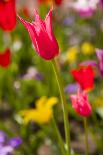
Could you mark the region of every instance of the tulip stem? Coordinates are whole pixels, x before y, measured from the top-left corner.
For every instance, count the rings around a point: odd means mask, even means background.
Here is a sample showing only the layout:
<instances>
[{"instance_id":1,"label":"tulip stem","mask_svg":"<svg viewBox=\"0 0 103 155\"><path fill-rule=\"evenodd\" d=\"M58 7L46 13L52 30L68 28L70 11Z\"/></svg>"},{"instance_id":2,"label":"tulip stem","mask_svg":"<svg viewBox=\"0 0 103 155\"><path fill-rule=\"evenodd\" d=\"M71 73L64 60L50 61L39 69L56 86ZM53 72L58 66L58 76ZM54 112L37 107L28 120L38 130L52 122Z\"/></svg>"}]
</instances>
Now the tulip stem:
<instances>
[{"instance_id":1,"label":"tulip stem","mask_svg":"<svg viewBox=\"0 0 103 155\"><path fill-rule=\"evenodd\" d=\"M89 151L88 142L88 131L87 118L84 118L84 123L85 135L85 155L89 155Z\"/></svg>"},{"instance_id":2,"label":"tulip stem","mask_svg":"<svg viewBox=\"0 0 103 155\"><path fill-rule=\"evenodd\" d=\"M63 113L64 123L65 135L66 141L67 151L67 155L70 155L71 150L70 147L70 124L68 118L68 113L67 108L68 110L65 96L63 85L62 79L60 73L58 66L58 65L55 59L51 61L52 63L55 74L57 81L59 89L61 99L62 103Z\"/></svg>"},{"instance_id":3,"label":"tulip stem","mask_svg":"<svg viewBox=\"0 0 103 155\"><path fill-rule=\"evenodd\" d=\"M63 140L60 133L57 125L55 119L53 115L52 117L52 121L53 125L57 138L59 145L60 150L61 148L61 154L64 155L65 155L65 150Z\"/></svg>"}]
</instances>

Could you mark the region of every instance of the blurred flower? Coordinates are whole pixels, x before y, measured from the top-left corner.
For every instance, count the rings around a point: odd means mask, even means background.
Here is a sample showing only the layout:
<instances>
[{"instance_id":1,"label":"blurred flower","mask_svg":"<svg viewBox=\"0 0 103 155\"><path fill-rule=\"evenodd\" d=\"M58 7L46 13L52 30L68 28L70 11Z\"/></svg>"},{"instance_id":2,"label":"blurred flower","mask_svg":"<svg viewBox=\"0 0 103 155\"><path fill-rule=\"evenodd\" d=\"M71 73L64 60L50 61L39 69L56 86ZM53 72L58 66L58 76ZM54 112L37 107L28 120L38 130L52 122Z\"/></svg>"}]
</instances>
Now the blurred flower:
<instances>
[{"instance_id":1,"label":"blurred flower","mask_svg":"<svg viewBox=\"0 0 103 155\"><path fill-rule=\"evenodd\" d=\"M103 77L103 50L101 49L96 49L96 54L99 61L99 62L94 61L96 60L91 60L85 61L81 63L80 62L80 66L88 66L89 65L93 67L97 67L100 72L100 73Z\"/></svg>"},{"instance_id":2,"label":"blurred flower","mask_svg":"<svg viewBox=\"0 0 103 155\"><path fill-rule=\"evenodd\" d=\"M22 139L19 137L15 137L17 138L11 138L9 142L9 145L13 147L14 148L15 148L22 144Z\"/></svg>"},{"instance_id":3,"label":"blurred flower","mask_svg":"<svg viewBox=\"0 0 103 155\"><path fill-rule=\"evenodd\" d=\"M68 62L70 63L74 63L76 60L77 59L78 47L72 47L68 49L67 52L67 57L66 57Z\"/></svg>"},{"instance_id":4,"label":"blurred flower","mask_svg":"<svg viewBox=\"0 0 103 155\"><path fill-rule=\"evenodd\" d=\"M37 69L33 67L29 67L26 74L23 76L23 79L35 79L40 81L43 80L43 75L40 73L39 73Z\"/></svg>"},{"instance_id":5,"label":"blurred flower","mask_svg":"<svg viewBox=\"0 0 103 155\"><path fill-rule=\"evenodd\" d=\"M101 3L103 7L103 0L100 0L100 5Z\"/></svg>"},{"instance_id":6,"label":"blurred flower","mask_svg":"<svg viewBox=\"0 0 103 155\"><path fill-rule=\"evenodd\" d=\"M30 13L28 7L23 7L22 10L23 14L28 18L30 17Z\"/></svg>"},{"instance_id":7,"label":"blurred flower","mask_svg":"<svg viewBox=\"0 0 103 155\"><path fill-rule=\"evenodd\" d=\"M24 20L20 17L18 16L20 20L26 28L27 29L29 33L34 46L37 52L40 56L46 60L50 60L54 58L54 57L58 55L59 51L58 43L57 42L52 30L52 9L51 9L45 19L45 21L42 20L36 10L35 10L34 14L35 12L35 22L31 23L28 22Z\"/></svg>"},{"instance_id":8,"label":"blurred flower","mask_svg":"<svg viewBox=\"0 0 103 155\"><path fill-rule=\"evenodd\" d=\"M81 67L78 69L71 70L71 72L76 81L78 82L83 90L88 91L94 88L94 72L91 66L87 66L85 67Z\"/></svg>"},{"instance_id":9,"label":"blurred flower","mask_svg":"<svg viewBox=\"0 0 103 155\"><path fill-rule=\"evenodd\" d=\"M97 5L99 1L100 0L78 0L74 2L72 2L70 6L76 10L79 14L80 16L85 17L91 17L94 13L96 9Z\"/></svg>"},{"instance_id":10,"label":"blurred flower","mask_svg":"<svg viewBox=\"0 0 103 155\"><path fill-rule=\"evenodd\" d=\"M20 145L21 145L22 141L23 140L19 137L9 139L9 137L2 131L0 131L0 155L12 155L13 154L15 149Z\"/></svg>"},{"instance_id":11,"label":"blurred flower","mask_svg":"<svg viewBox=\"0 0 103 155\"><path fill-rule=\"evenodd\" d=\"M21 86L20 82L18 81L14 81L14 88L17 90L19 90Z\"/></svg>"},{"instance_id":12,"label":"blurred flower","mask_svg":"<svg viewBox=\"0 0 103 155\"><path fill-rule=\"evenodd\" d=\"M6 139L6 134L2 131L0 131L0 145L4 143Z\"/></svg>"},{"instance_id":13,"label":"blurred flower","mask_svg":"<svg viewBox=\"0 0 103 155\"><path fill-rule=\"evenodd\" d=\"M72 84L68 84L65 88L65 92L68 93L72 94L73 93L77 92L77 90L79 87L80 86L76 83Z\"/></svg>"},{"instance_id":14,"label":"blurred flower","mask_svg":"<svg viewBox=\"0 0 103 155\"><path fill-rule=\"evenodd\" d=\"M63 22L64 25L69 26L73 26L71 25L75 23L75 19L74 16L68 16L70 17L66 17Z\"/></svg>"},{"instance_id":15,"label":"blurred flower","mask_svg":"<svg viewBox=\"0 0 103 155\"><path fill-rule=\"evenodd\" d=\"M10 49L7 49L3 52L5 53L0 53L0 66L4 67L5 68L6 68L10 65L11 61L11 54Z\"/></svg>"},{"instance_id":16,"label":"blurred flower","mask_svg":"<svg viewBox=\"0 0 103 155\"><path fill-rule=\"evenodd\" d=\"M0 146L0 155L12 155L13 151L13 148L12 147L7 145L8 146Z\"/></svg>"},{"instance_id":17,"label":"blurred flower","mask_svg":"<svg viewBox=\"0 0 103 155\"><path fill-rule=\"evenodd\" d=\"M17 52L18 51L20 50L22 46L22 42L19 40L15 40L12 45L13 51Z\"/></svg>"},{"instance_id":18,"label":"blurred flower","mask_svg":"<svg viewBox=\"0 0 103 155\"><path fill-rule=\"evenodd\" d=\"M24 110L20 112L23 117L24 123L26 123L26 124L31 121L33 121L40 124L44 123L48 123L50 120L52 116L53 110L52 112L52 108L56 103L57 105L58 99L55 97L48 98L44 96L45 97L42 97L38 100L36 102L36 107L35 109L25 110Z\"/></svg>"},{"instance_id":19,"label":"blurred flower","mask_svg":"<svg viewBox=\"0 0 103 155\"><path fill-rule=\"evenodd\" d=\"M84 117L87 117L91 115L91 110L92 112L91 106L88 100L88 97L86 93L82 91L81 90L81 93L79 89L76 95L71 95L70 97L72 104L73 107L78 114Z\"/></svg>"},{"instance_id":20,"label":"blurred flower","mask_svg":"<svg viewBox=\"0 0 103 155\"><path fill-rule=\"evenodd\" d=\"M52 4L59 6L57 5L61 5L63 0L39 0L37 1L41 4L54 5Z\"/></svg>"},{"instance_id":21,"label":"blurred flower","mask_svg":"<svg viewBox=\"0 0 103 155\"><path fill-rule=\"evenodd\" d=\"M88 55L90 55L94 53L94 47L91 43L87 42L84 42L81 46L81 50L83 54Z\"/></svg>"},{"instance_id":22,"label":"blurred flower","mask_svg":"<svg viewBox=\"0 0 103 155\"><path fill-rule=\"evenodd\" d=\"M98 97L96 98L95 99L93 105L93 107L98 108L103 108L103 97Z\"/></svg>"},{"instance_id":23,"label":"blurred flower","mask_svg":"<svg viewBox=\"0 0 103 155\"><path fill-rule=\"evenodd\" d=\"M10 31L14 29L16 25L16 13L15 4L15 0L0 0L0 28L1 28L5 31Z\"/></svg>"}]
</instances>

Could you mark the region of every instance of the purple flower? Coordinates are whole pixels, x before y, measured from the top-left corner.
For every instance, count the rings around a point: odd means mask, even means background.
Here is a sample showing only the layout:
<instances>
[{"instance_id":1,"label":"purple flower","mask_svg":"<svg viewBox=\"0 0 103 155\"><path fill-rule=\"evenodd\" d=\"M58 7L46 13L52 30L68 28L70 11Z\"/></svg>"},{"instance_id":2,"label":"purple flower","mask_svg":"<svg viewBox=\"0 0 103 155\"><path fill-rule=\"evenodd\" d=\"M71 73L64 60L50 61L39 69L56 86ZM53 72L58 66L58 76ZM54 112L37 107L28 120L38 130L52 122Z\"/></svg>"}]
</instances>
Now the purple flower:
<instances>
[{"instance_id":1,"label":"purple flower","mask_svg":"<svg viewBox=\"0 0 103 155\"><path fill-rule=\"evenodd\" d=\"M72 16L65 18L63 22L63 24L67 26L72 26L70 25L74 24L75 20L73 16Z\"/></svg>"},{"instance_id":2,"label":"purple flower","mask_svg":"<svg viewBox=\"0 0 103 155\"><path fill-rule=\"evenodd\" d=\"M97 67L102 77L103 75L103 50L101 49L96 49L96 53L98 60L98 62L94 61L95 60L90 60L82 62L80 65L81 66L86 66L91 65L89 66Z\"/></svg>"},{"instance_id":3,"label":"purple flower","mask_svg":"<svg viewBox=\"0 0 103 155\"><path fill-rule=\"evenodd\" d=\"M103 7L103 0L100 0L100 2L102 5Z\"/></svg>"},{"instance_id":4,"label":"purple flower","mask_svg":"<svg viewBox=\"0 0 103 155\"><path fill-rule=\"evenodd\" d=\"M14 148L15 148L22 144L22 139L19 137L14 138L10 139L9 144L11 146Z\"/></svg>"},{"instance_id":5,"label":"purple flower","mask_svg":"<svg viewBox=\"0 0 103 155\"><path fill-rule=\"evenodd\" d=\"M6 139L6 134L2 131L0 131L0 145L4 143Z\"/></svg>"},{"instance_id":6,"label":"purple flower","mask_svg":"<svg viewBox=\"0 0 103 155\"><path fill-rule=\"evenodd\" d=\"M7 145L5 146L0 146L0 155L12 155L13 149L11 146Z\"/></svg>"},{"instance_id":7,"label":"purple flower","mask_svg":"<svg viewBox=\"0 0 103 155\"><path fill-rule=\"evenodd\" d=\"M0 155L12 155L15 149L22 143L22 139L19 137L9 139L9 137L2 131L0 131Z\"/></svg>"},{"instance_id":8,"label":"purple flower","mask_svg":"<svg viewBox=\"0 0 103 155\"><path fill-rule=\"evenodd\" d=\"M23 76L23 79L28 79L29 80L34 79L40 81L44 80L43 79L43 76L37 69L33 67L29 67L26 74Z\"/></svg>"},{"instance_id":9,"label":"purple flower","mask_svg":"<svg viewBox=\"0 0 103 155\"><path fill-rule=\"evenodd\" d=\"M70 84L66 86L65 91L65 92L70 94L75 93L76 93L79 87L80 86L76 83L72 84Z\"/></svg>"}]
</instances>

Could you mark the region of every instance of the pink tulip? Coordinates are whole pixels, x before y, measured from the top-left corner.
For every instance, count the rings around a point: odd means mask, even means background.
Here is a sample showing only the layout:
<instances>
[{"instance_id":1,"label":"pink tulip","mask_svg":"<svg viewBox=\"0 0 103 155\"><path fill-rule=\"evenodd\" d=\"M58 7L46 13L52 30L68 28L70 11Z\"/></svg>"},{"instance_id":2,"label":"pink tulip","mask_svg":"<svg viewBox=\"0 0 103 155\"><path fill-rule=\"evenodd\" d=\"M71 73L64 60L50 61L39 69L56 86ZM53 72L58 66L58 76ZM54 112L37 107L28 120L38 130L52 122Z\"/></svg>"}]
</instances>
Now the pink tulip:
<instances>
[{"instance_id":1,"label":"pink tulip","mask_svg":"<svg viewBox=\"0 0 103 155\"><path fill-rule=\"evenodd\" d=\"M72 104L73 107L78 114L84 117L86 117L90 116L92 110L91 109L90 103L89 103L87 94L86 93L82 91L81 93L80 90L78 90L77 95L71 95L70 97Z\"/></svg>"},{"instance_id":2,"label":"pink tulip","mask_svg":"<svg viewBox=\"0 0 103 155\"><path fill-rule=\"evenodd\" d=\"M18 16L20 20L25 27L28 31L31 38L33 44L38 54L43 58L47 60L51 60L52 59L59 54L59 49L57 41L53 33L52 26L52 8L47 15L44 21L41 19L37 11L36 10L34 11L35 17L35 21L31 23L26 21L20 17Z\"/></svg>"}]
</instances>

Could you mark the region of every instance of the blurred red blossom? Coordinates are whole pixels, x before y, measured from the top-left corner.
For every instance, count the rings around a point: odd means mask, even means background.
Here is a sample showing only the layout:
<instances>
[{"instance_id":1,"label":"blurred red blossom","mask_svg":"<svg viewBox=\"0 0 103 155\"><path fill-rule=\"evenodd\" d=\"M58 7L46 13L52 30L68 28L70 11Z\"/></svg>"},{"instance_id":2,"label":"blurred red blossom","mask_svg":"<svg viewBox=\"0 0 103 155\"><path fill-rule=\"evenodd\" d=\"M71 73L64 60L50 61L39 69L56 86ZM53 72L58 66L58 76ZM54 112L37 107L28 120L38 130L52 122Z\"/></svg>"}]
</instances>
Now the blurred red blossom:
<instances>
[{"instance_id":1,"label":"blurred red blossom","mask_svg":"<svg viewBox=\"0 0 103 155\"><path fill-rule=\"evenodd\" d=\"M77 94L73 95L70 96L70 97L72 104L73 107L78 114L84 117L87 117L91 115L91 110L92 112L91 106L88 100L88 94L87 96L86 92L82 91L80 91L79 88Z\"/></svg>"},{"instance_id":2,"label":"blurred red blossom","mask_svg":"<svg viewBox=\"0 0 103 155\"><path fill-rule=\"evenodd\" d=\"M98 60L98 62L94 60L90 60L84 61L81 63L80 62L80 66L88 66L89 65L93 67L96 67L99 71L102 77L103 75L103 49L98 49L97 47L96 52L96 53Z\"/></svg>"},{"instance_id":3,"label":"blurred red blossom","mask_svg":"<svg viewBox=\"0 0 103 155\"><path fill-rule=\"evenodd\" d=\"M3 52L5 53L0 53L0 66L4 67L5 68L6 68L10 65L11 61L11 54L10 49L7 49Z\"/></svg>"},{"instance_id":4,"label":"blurred red blossom","mask_svg":"<svg viewBox=\"0 0 103 155\"><path fill-rule=\"evenodd\" d=\"M63 0L39 0L37 1L41 4L53 4L59 6L57 5L61 5Z\"/></svg>"},{"instance_id":5,"label":"blurred red blossom","mask_svg":"<svg viewBox=\"0 0 103 155\"><path fill-rule=\"evenodd\" d=\"M44 21L41 19L37 11L35 9L35 21L31 23L26 21L19 16L18 16L20 20L28 31L32 41L33 45L35 48L39 56L40 56L44 59L46 60L50 60L52 59L59 54L59 49L58 44L53 32L52 27L52 8L47 15Z\"/></svg>"},{"instance_id":6,"label":"blurred red blossom","mask_svg":"<svg viewBox=\"0 0 103 155\"><path fill-rule=\"evenodd\" d=\"M94 88L94 78L95 74L93 68L91 66L87 66L85 67L83 66L78 69L71 70L71 73L75 79L80 85L83 90L88 91Z\"/></svg>"},{"instance_id":7,"label":"blurred red blossom","mask_svg":"<svg viewBox=\"0 0 103 155\"><path fill-rule=\"evenodd\" d=\"M15 0L0 0L0 28L1 28L5 31L11 31L15 28L16 24L16 13L15 4Z\"/></svg>"}]
</instances>

